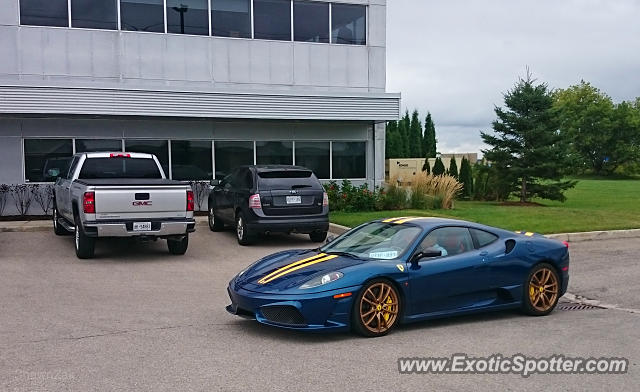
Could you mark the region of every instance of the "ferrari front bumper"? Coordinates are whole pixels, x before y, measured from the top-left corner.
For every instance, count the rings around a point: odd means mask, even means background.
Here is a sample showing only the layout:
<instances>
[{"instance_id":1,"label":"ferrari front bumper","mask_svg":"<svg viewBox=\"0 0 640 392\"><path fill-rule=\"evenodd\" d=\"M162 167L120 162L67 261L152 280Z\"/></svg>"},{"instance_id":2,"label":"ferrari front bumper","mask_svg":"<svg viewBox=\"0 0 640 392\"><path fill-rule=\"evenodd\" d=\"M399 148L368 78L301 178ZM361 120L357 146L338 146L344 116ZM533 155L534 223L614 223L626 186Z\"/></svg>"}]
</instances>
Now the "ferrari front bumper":
<instances>
[{"instance_id":1,"label":"ferrari front bumper","mask_svg":"<svg viewBox=\"0 0 640 392\"><path fill-rule=\"evenodd\" d=\"M349 330L353 299L357 294L361 286L356 286L318 293L306 294L265 294L251 291L240 288L235 289L230 285L227 290L232 303L225 308L230 314L254 318L260 323L289 329L313 331L344 331ZM334 295L342 294L351 292L350 296L335 299Z\"/></svg>"}]
</instances>

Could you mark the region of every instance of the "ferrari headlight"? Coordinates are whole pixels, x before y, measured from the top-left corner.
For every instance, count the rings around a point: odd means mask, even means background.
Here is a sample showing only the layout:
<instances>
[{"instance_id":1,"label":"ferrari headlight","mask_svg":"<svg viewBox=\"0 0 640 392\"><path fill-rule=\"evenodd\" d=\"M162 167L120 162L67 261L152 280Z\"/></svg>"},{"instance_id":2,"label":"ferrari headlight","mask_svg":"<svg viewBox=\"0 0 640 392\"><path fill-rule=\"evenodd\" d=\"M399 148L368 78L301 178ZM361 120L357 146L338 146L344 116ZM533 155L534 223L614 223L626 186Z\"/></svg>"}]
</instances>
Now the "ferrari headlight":
<instances>
[{"instance_id":1,"label":"ferrari headlight","mask_svg":"<svg viewBox=\"0 0 640 392\"><path fill-rule=\"evenodd\" d=\"M343 277L343 273L339 272L332 272L327 274L313 278L301 286L300 285L300 289L308 289L318 287L335 281Z\"/></svg>"}]
</instances>

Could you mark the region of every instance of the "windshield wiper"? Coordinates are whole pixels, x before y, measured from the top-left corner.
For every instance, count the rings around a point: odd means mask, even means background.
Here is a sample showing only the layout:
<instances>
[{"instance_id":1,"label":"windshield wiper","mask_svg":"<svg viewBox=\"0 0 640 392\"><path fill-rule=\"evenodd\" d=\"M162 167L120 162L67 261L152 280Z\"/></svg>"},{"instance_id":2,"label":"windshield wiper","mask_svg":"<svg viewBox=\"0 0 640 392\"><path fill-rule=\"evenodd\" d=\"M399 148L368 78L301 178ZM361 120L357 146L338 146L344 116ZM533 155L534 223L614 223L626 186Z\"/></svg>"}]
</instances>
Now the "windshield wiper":
<instances>
[{"instance_id":1,"label":"windshield wiper","mask_svg":"<svg viewBox=\"0 0 640 392\"><path fill-rule=\"evenodd\" d=\"M329 255L333 255L344 256L356 259L360 259L361 257L355 254L349 252L337 251L330 251L326 252L323 252Z\"/></svg>"}]
</instances>

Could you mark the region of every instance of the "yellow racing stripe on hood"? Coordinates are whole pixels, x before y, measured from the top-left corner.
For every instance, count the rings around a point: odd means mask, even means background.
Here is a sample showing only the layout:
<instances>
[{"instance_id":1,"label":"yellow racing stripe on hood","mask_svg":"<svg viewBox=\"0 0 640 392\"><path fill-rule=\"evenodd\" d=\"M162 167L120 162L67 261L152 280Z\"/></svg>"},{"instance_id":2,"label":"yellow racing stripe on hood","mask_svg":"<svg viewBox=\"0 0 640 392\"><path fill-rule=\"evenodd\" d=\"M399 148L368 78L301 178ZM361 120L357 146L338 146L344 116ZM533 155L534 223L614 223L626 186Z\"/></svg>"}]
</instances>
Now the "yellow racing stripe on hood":
<instances>
[{"instance_id":1,"label":"yellow racing stripe on hood","mask_svg":"<svg viewBox=\"0 0 640 392\"><path fill-rule=\"evenodd\" d=\"M259 281L260 284L265 284L270 282L278 278L295 271L315 264L333 259L339 256L337 255L330 255L322 258L306 262L306 263L298 265L292 268L290 268L278 274L267 279L264 278Z\"/></svg>"},{"instance_id":2,"label":"yellow racing stripe on hood","mask_svg":"<svg viewBox=\"0 0 640 392\"><path fill-rule=\"evenodd\" d=\"M312 260L326 256L327 255L323 253L319 253L311 257L300 260L287 265L276 270L270 273L259 280L258 283L262 284L266 283L265 281L274 275L278 274L288 269L304 263Z\"/></svg>"},{"instance_id":3,"label":"yellow racing stripe on hood","mask_svg":"<svg viewBox=\"0 0 640 392\"><path fill-rule=\"evenodd\" d=\"M396 220L404 219L407 217L392 217L394 218L389 218L381 221L384 223L391 223Z\"/></svg>"},{"instance_id":4,"label":"yellow racing stripe on hood","mask_svg":"<svg viewBox=\"0 0 640 392\"><path fill-rule=\"evenodd\" d=\"M415 220L421 219L425 219L429 217L410 217L408 218L407 218L395 221L394 223L397 224L401 224Z\"/></svg>"}]
</instances>

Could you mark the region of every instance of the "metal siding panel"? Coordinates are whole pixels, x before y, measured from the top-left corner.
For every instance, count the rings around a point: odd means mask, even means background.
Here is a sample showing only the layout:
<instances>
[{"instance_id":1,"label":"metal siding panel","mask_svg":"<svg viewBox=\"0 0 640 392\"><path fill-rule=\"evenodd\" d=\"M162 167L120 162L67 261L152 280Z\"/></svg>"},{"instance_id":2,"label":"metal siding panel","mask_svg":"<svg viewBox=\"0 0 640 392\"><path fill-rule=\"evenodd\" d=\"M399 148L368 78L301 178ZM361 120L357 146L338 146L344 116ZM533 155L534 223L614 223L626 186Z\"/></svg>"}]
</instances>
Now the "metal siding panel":
<instances>
[{"instance_id":1,"label":"metal siding panel","mask_svg":"<svg viewBox=\"0 0 640 392\"><path fill-rule=\"evenodd\" d=\"M192 38L179 35L168 35L165 41L165 46L163 51L164 69L164 80L189 80L186 70L186 62L188 62L191 54L187 47L190 44L184 38Z\"/></svg>"},{"instance_id":2,"label":"metal siding panel","mask_svg":"<svg viewBox=\"0 0 640 392\"><path fill-rule=\"evenodd\" d=\"M359 47L350 47L348 52L348 60L347 64L348 76L348 85L354 87L368 87L369 83L369 60L368 49L364 45Z\"/></svg>"},{"instance_id":3,"label":"metal siding panel","mask_svg":"<svg viewBox=\"0 0 640 392\"><path fill-rule=\"evenodd\" d=\"M250 68L250 81L253 83L257 83L270 84L270 69L273 59L270 55L270 50L269 45L272 44L268 41L255 40L250 42L250 56L249 60Z\"/></svg>"},{"instance_id":4,"label":"metal siding panel","mask_svg":"<svg viewBox=\"0 0 640 392\"><path fill-rule=\"evenodd\" d=\"M270 83L275 84L284 84L289 85L293 83L293 47L292 43L274 42L269 45Z\"/></svg>"},{"instance_id":5,"label":"metal siding panel","mask_svg":"<svg viewBox=\"0 0 640 392\"><path fill-rule=\"evenodd\" d=\"M73 44L69 46L67 54L69 62L69 72L70 76L78 77L88 77L92 76L92 51L93 47L92 39L92 35L82 31L70 29L68 32L68 38Z\"/></svg>"},{"instance_id":6,"label":"metal siding panel","mask_svg":"<svg viewBox=\"0 0 640 392\"><path fill-rule=\"evenodd\" d=\"M348 73L349 65L348 63L350 47L345 45L338 45L334 46L329 46L329 81L331 86L345 87L348 86Z\"/></svg>"},{"instance_id":7,"label":"metal siding panel","mask_svg":"<svg viewBox=\"0 0 640 392\"><path fill-rule=\"evenodd\" d=\"M369 47L368 51L369 61L369 79L368 83L370 88L384 89L386 85L386 49L383 47Z\"/></svg>"},{"instance_id":8,"label":"metal siding panel","mask_svg":"<svg viewBox=\"0 0 640 392\"><path fill-rule=\"evenodd\" d=\"M90 50L92 61L92 76L96 78L121 78L120 63L119 59L122 57L120 53L120 45L119 32L105 31L91 31L92 42L92 46Z\"/></svg>"},{"instance_id":9,"label":"metal siding panel","mask_svg":"<svg viewBox=\"0 0 640 392\"><path fill-rule=\"evenodd\" d=\"M166 34L150 34L137 34L140 54L139 58L140 72L141 78L146 79L163 79L164 74L163 69L164 67L163 60L168 54L166 50L164 50L166 46Z\"/></svg>"},{"instance_id":10,"label":"metal siding panel","mask_svg":"<svg viewBox=\"0 0 640 392\"><path fill-rule=\"evenodd\" d=\"M184 44L186 48L186 54L185 58L186 66L186 78L190 81L205 81L209 82L212 78L212 74L209 66L210 62L209 44L210 38L208 37L186 37Z\"/></svg>"},{"instance_id":11,"label":"metal siding panel","mask_svg":"<svg viewBox=\"0 0 640 392\"><path fill-rule=\"evenodd\" d=\"M18 0L0 0L0 10L1 8L0 17L0 25L18 25L18 13L19 5Z\"/></svg>"},{"instance_id":12,"label":"metal siding panel","mask_svg":"<svg viewBox=\"0 0 640 392\"><path fill-rule=\"evenodd\" d=\"M330 85L330 69L329 60L330 62L329 46L325 45L308 45L310 54L307 65L310 70L310 84L314 86L320 86L325 87Z\"/></svg>"},{"instance_id":13,"label":"metal siding panel","mask_svg":"<svg viewBox=\"0 0 640 392\"><path fill-rule=\"evenodd\" d=\"M13 26L0 26L0 74L5 74L18 75L18 56L16 56L17 50L17 28Z\"/></svg>"},{"instance_id":14,"label":"metal siding panel","mask_svg":"<svg viewBox=\"0 0 640 392\"><path fill-rule=\"evenodd\" d=\"M10 137L0 136L0 154L4 162L11 162L11 164L4 164L0 165L0 184L18 184L23 182L22 163L22 145L20 137ZM11 214L12 207L13 203L9 200L7 202L5 213L7 215ZM8 194L7 197L11 198Z\"/></svg>"},{"instance_id":15,"label":"metal siding panel","mask_svg":"<svg viewBox=\"0 0 640 392\"><path fill-rule=\"evenodd\" d=\"M47 87L0 87L0 112L9 113L91 114L176 117L296 119L359 120L384 120L397 119L399 112L399 97L395 95L360 96L252 94L129 90Z\"/></svg>"},{"instance_id":16,"label":"metal siding panel","mask_svg":"<svg viewBox=\"0 0 640 392\"><path fill-rule=\"evenodd\" d=\"M210 44L211 48L211 55L212 59L211 66L211 70L214 82L218 82L225 83L230 81L230 72L229 68L230 64L229 59L229 51L227 43L229 40L213 38Z\"/></svg>"},{"instance_id":17,"label":"metal siding panel","mask_svg":"<svg viewBox=\"0 0 640 392\"><path fill-rule=\"evenodd\" d=\"M248 40L232 39L228 39L227 46L228 44L229 69L230 81L242 83L243 82L249 82L251 79L250 43L253 41Z\"/></svg>"},{"instance_id":18,"label":"metal siding panel","mask_svg":"<svg viewBox=\"0 0 640 392\"><path fill-rule=\"evenodd\" d=\"M368 35L368 45L382 47L386 46L386 7L379 5L370 5L368 14L369 18L367 25L369 30Z\"/></svg>"},{"instance_id":19,"label":"metal siding panel","mask_svg":"<svg viewBox=\"0 0 640 392\"><path fill-rule=\"evenodd\" d=\"M19 73L23 74L42 75L44 71L43 64L43 58L42 41L43 29L27 27L20 27L18 48L20 57L21 57L20 64L21 68Z\"/></svg>"},{"instance_id":20,"label":"metal siding panel","mask_svg":"<svg viewBox=\"0 0 640 392\"><path fill-rule=\"evenodd\" d=\"M69 75L68 64L69 60L68 35L68 29L42 29L42 49L43 53L44 73L47 75L61 75L59 76Z\"/></svg>"},{"instance_id":21,"label":"metal siding panel","mask_svg":"<svg viewBox=\"0 0 640 392\"><path fill-rule=\"evenodd\" d=\"M293 44L293 85L308 85L312 83L310 82L312 74L310 70L311 64L310 57L311 45L305 45Z\"/></svg>"}]
</instances>

